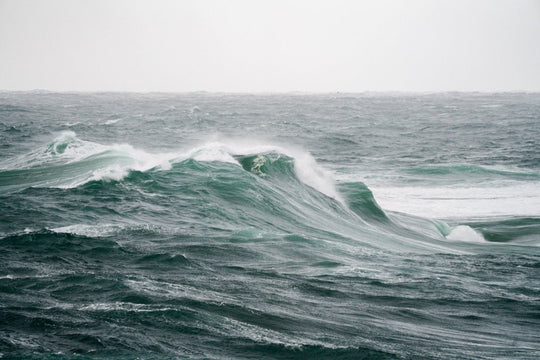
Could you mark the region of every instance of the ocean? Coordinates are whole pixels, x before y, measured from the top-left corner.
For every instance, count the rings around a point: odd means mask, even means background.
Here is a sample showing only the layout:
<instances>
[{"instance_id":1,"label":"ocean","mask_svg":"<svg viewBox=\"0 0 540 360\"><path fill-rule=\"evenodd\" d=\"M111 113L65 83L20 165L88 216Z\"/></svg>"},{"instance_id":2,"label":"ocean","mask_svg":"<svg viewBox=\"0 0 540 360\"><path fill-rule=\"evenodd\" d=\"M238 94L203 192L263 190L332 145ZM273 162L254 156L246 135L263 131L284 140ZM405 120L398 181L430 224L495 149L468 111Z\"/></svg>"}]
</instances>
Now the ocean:
<instances>
[{"instance_id":1,"label":"ocean","mask_svg":"<svg viewBox=\"0 0 540 360\"><path fill-rule=\"evenodd\" d=\"M365 93L359 94L67 93L35 92L0 92L0 359L540 359L540 93Z\"/></svg>"}]
</instances>

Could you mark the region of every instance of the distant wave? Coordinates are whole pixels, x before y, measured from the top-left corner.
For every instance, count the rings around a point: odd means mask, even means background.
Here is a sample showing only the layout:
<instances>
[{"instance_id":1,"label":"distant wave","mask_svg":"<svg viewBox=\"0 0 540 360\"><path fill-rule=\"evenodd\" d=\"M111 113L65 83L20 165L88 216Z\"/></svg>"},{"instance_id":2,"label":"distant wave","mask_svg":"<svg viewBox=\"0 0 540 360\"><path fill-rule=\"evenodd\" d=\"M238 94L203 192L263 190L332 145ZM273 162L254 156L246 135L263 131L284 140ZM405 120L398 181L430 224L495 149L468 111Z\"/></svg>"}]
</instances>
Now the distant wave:
<instances>
[{"instance_id":1,"label":"distant wave","mask_svg":"<svg viewBox=\"0 0 540 360\"><path fill-rule=\"evenodd\" d=\"M423 174L446 176L463 176L469 178L476 175L483 176L489 175L507 178L510 177L516 178L535 179L540 179L540 173L536 171L514 167L513 168L506 166L485 166L469 164L443 164L441 165L419 166L410 168L405 171L410 174L414 174L425 175Z\"/></svg>"}]
</instances>

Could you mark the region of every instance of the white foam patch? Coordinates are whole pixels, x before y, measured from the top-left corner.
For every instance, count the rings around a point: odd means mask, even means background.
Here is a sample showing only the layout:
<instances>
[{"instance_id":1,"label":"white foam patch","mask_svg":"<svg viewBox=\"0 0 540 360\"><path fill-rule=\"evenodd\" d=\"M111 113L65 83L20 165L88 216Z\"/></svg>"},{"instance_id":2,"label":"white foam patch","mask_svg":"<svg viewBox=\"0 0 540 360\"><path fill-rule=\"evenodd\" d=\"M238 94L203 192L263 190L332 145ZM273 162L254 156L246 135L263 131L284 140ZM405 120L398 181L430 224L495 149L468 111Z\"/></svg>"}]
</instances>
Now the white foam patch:
<instances>
[{"instance_id":1,"label":"white foam patch","mask_svg":"<svg viewBox=\"0 0 540 360\"><path fill-rule=\"evenodd\" d=\"M486 241L481 234L470 227L465 225L461 225L452 229L450 233L445 237L449 240L456 241L470 242L481 243Z\"/></svg>"},{"instance_id":2,"label":"white foam patch","mask_svg":"<svg viewBox=\"0 0 540 360\"><path fill-rule=\"evenodd\" d=\"M98 169L92 172L92 176L89 181L98 180L115 180L119 181L129 174L129 169L118 165L114 165L103 169Z\"/></svg>"},{"instance_id":3,"label":"white foam patch","mask_svg":"<svg viewBox=\"0 0 540 360\"><path fill-rule=\"evenodd\" d=\"M76 224L72 225L49 229L52 231L59 233L66 233L79 235L84 236L92 237L109 236L114 234L123 229L122 226L109 224L95 225Z\"/></svg>"},{"instance_id":4,"label":"white foam patch","mask_svg":"<svg viewBox=\"0 0 540 360\"><path fill-rule=\"evenodd\" d=\"M81 122L77 122L69 123L71 122L67 122L63 124L66 125L64 126L70 127L82 124Z\"/></svg>"},{"instance_id":5,"label":"white foam patch","mask_svg":"<svg viewBox=\"0 0 540 360\"><path fill-rule=\"evenodd\" d=\"M120 121L121 120L123 119L119 118L117 119L111 119L104 122L105 125L111 125L116 123Z\"/></svg>"},{"instance_id":6,"label":"white foam patch","mask_svg":"<svg viewBox=\"0 0 540 360\"><path fill-rule=\"evenodd\" d=\"M384 187L370 186L376 200L383 209L401 212L428 218L449 219L477 218L501 216L538 216L540 212L540 183L508 182L504 184L486 184L482 187L478 186L462 187Z\"/></svg>"},{"instance_id":7,"label":"white foam patch","mask_svg":"<svg viewBox=\"0 0 540 360\"><path fill-rule=\"evenodd\" d=\"M220 162L232 163L238 165L239 164L230 153L230 150L225 144L217 142L211 142L190 150L182 157L185 158L191 158L198 161L209 162L215 161Z\"/></svg>"},{"instance_id":8,"label":"white foam patch","mask_svg":"<svg viewBox=\"0 0 540 360\"><path fill-rule=\"evenodd\" d=\"M163 234L174 234L178 233L179 229L175 228L162 227L162 226L150 224L101 224L97 225L81 224L76 224L67 226L49 229L57 233L67 233L91 237L106 237L118 234L127 231L142 231Z\"/></svg>"}]
</instances>

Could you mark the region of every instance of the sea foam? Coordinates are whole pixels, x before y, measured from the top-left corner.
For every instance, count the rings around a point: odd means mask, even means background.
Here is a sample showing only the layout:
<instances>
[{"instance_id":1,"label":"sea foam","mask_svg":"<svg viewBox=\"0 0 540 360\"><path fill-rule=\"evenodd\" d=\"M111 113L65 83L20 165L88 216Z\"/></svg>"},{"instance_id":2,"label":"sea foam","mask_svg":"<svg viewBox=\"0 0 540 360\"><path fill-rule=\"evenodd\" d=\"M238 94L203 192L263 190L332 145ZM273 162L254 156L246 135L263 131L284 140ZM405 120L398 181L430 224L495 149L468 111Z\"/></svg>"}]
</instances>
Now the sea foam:
<instances>
[{"instance_id":1,"label":"sea foam","mask_svg":"<svg viewBox=\"0 0 540 360\"><path fill-rule=\"evenodd\" d=\"M446 237L448 240L457 241L472 242L476 242L481 243L486 241L482 235L471 227L465 225L455 226L451 231Z\"/></svg>"}]
</instances>

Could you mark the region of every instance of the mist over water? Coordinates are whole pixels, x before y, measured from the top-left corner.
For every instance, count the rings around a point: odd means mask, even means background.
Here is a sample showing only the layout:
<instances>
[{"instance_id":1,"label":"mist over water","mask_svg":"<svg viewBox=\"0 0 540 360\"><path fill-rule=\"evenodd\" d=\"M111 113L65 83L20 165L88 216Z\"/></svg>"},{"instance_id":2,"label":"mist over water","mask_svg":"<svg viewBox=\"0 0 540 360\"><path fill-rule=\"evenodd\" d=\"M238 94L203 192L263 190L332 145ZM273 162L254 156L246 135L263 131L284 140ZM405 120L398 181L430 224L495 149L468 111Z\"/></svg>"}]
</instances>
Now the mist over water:
<instances>
[{"instance_id":1,"label":"mist over water","mask_svg":"<svg viewBox=\"0 0 540 360\"><path fill-rule=\"evenodd\" d=\"M72 359L89 358L238 358L451 359L536 358L540 356L540 173L540 95L459 93L421 94L171 94L1 92L0 101L0 357Z\"/></svg>"}]
</instances>

